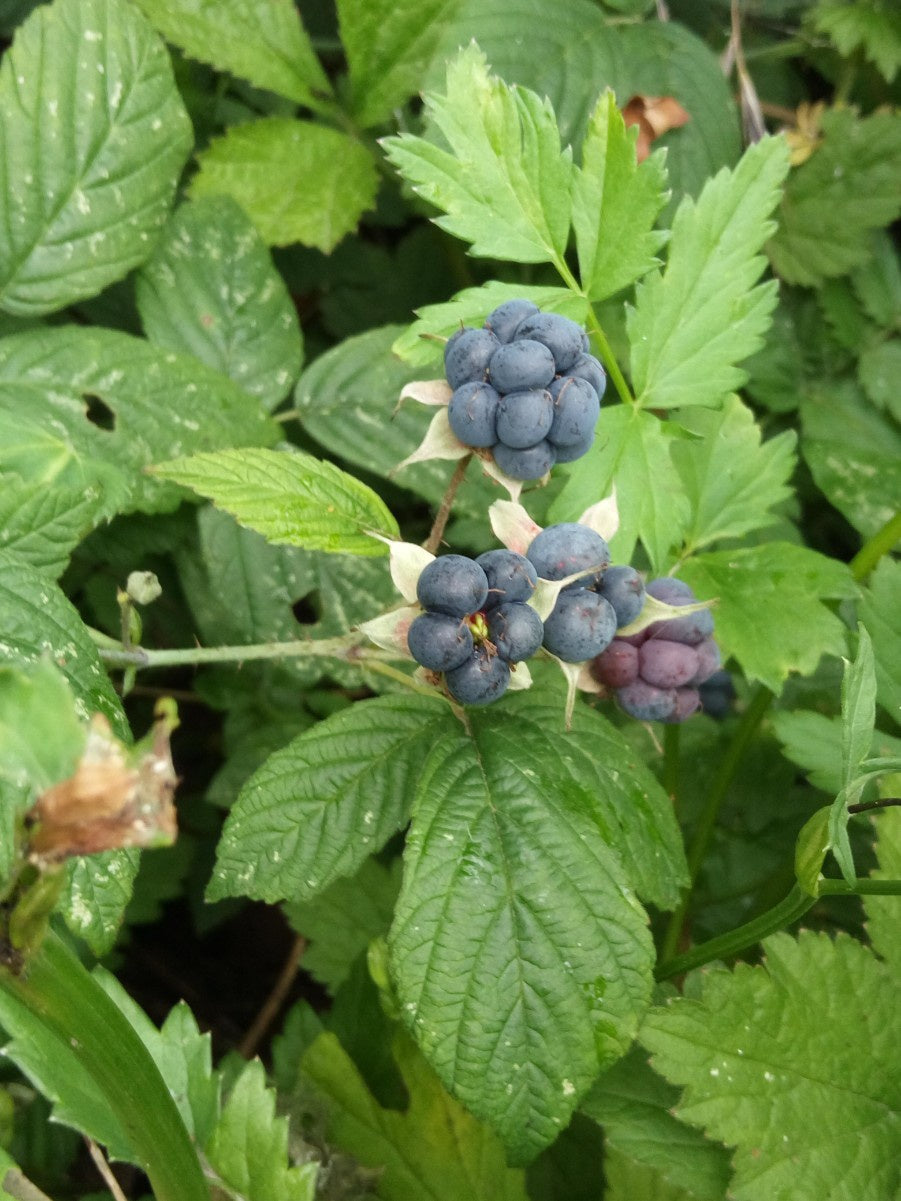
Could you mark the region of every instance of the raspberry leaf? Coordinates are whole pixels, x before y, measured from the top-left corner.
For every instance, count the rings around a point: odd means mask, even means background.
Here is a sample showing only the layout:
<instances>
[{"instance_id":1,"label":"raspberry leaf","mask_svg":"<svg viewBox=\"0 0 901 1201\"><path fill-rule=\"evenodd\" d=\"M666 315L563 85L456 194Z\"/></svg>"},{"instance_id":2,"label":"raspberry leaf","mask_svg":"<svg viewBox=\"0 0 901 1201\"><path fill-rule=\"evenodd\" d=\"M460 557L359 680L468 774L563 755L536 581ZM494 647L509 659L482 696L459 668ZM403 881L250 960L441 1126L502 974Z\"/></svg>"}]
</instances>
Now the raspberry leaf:
<instances>
[{"instance_id":1,"label":"raspberry leaf","mask_svg":"<svg viewBox=\"0 0 901 1201\"><path fill-rule=\"evenodd\" d=\"M901 563L885 558L873 574L860 606L860 618L870 632L875 651L875 667L877 683L877 700L881 707L897 725L901 724L901 614L897 601L901 587Z\"/></svg>"}]
</instances>

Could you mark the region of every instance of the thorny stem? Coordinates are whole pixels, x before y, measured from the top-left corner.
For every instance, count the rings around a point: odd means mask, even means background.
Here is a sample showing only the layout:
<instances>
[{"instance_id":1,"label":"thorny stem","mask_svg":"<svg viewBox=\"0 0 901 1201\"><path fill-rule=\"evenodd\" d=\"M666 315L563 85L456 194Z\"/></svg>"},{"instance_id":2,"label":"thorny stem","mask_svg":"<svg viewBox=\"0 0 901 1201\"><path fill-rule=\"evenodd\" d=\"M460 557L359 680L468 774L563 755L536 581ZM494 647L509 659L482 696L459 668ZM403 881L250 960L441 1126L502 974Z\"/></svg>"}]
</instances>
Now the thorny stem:
<instances>
[{"instance_id":1,"label":"thorny stem","mask_svg":"<svg viewBox=\"0 0 901 1201\"><path fill-rule=\"evenodd\" d=\"M457 492L463 481L472 456L471 452L459 460L441 502L428 537L422 548L434 555L441 542Z\"/></svg>"}]
</instances>

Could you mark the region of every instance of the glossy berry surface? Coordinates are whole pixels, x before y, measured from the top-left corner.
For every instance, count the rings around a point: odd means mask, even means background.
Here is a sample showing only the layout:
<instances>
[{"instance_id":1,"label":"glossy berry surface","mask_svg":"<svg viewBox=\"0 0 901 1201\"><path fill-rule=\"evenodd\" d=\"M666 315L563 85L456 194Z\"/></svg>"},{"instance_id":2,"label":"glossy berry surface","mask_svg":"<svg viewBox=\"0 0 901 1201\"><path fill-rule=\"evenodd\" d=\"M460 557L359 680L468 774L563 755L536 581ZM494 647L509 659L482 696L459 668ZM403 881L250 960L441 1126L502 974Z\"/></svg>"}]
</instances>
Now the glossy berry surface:
<instances>
[{"instance_id":1,"label":"glossy berry surface","mask_svg":"<svg viewBox=\"0 0 901 1201\"><path fill-rule=\"evenodd\" d=\"M560 580L577 572L591 568L604 569L610 561L609 548L605 539L587 526L576 523L560 523L543 529L532 541L526 555L535 567L540 577L553 581ZM588 576L577 583L585 587L592 582L593 577Z\"/></svg>"},{"instance_id":2,"label":"glossy berry surface","mask_svg":"<svg viewBox=\"0 0 901 1201\"><path fill-rule=\"evenodd\" d=\"M489 609L508 601L527 601L533 594L537 580L537 573L534 567L526 557L505 548L482 553L475 561L484 571L489 584L489 593L485 608Z\"/></svg>"},{"instance_id":3,"label":"glossy berry surface","mask_svg":"<svg viewBox=\"0 0 901 1201\"><path fill-rule=\"evenodd\" d=\"M414 659L422 666L435 671L447 671L459 666L472 654L474 647L472 635L468 627L462 619L439 613L425 612L411 623L407 638L408 648Z\"/></svg>"},{"instance_id":4,"label":"glossy berry surface","mask_svg":"<svg viewBox=\"0 0 901 1201\"><path fill-rule=\"evenodd\" d=\"M425 609L461 618L482 609L488 596L488 581L483 570L473 560L461 555L449 554L433 560L421 573L417 585L417 597Z\"/></svg>"},{"instance_id":5,"label":"glossy berry surface","mask_svg":"<svg viewBox=\"0 0 901 1201\"><path fill-rule=\"evenodd\" d=\"M506 602L488 612L488 637L497 650L498 655L510 662L518 662L534 655L541 645L543 637L543 625L536 611L527 604L520 602Z\"/></svg>"}]
</instances>

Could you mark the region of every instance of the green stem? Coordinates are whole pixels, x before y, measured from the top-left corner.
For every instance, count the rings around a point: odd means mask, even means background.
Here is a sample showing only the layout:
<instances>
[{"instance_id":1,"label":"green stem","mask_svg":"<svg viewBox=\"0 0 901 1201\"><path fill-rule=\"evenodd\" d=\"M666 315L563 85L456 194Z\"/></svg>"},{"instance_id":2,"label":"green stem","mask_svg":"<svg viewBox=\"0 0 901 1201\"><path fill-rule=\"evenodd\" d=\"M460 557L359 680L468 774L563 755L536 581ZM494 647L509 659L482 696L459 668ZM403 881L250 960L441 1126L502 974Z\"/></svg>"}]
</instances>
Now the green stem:
<instances>
[{"instance_id":1,"label":"green stem","mask_svg":"<svg viewBox=\"0 0 901 1201\"><path fill-rule=\"evenodd\" d=\"M385 659L396 660L399 656L362 643L356 634L329 639L281 641L255 644L213 647L198 647L155 650L140 648L125 650L118 646L108 647L106 636L97 637L91 632L98 647L99 657L110 666L132 666L138 668L164 667L301 657L315 658L319 657L340 658L350 662L371 664Z\"/></svg>"},{"instance_id":2,"label":"green stem","mask_svg":"<svg viewBox=\"0 0 901 1201\"><path fill-rule=\"evenodd\" d=\"M588 314L588 323L600 350L604 365L614 384L623 403L635 404L635 399L628 386L604 331L592 306L589 301ZM553 262L556 269L567 286L577 295L587 302L588 298L563 259Z\"/></svg>"},{"instance_id":3,"label":"green stem","mask_svg":"<svg viewBox=\"0 0 901 1201\"><path fill-rule=\"evenodd\" d=\"M135 1155L135 1161L148 1176L157 1201L210 1201L198 1157L175 1103L152 1057L127 1019L58 936L50 932L39 949L29 957L25 971L20 975L0 969L0 991L5 1023L14 1034L20 1006L23 1027L39 1022L58 1042L60 1057L73 1056L90 1076L117 1119Z\"/></svg>"},{"instance_id":4,"label":"green stem","mask_svg":"<svg viewBox=\"0 0 901 1201\"><path fill-rule=\"evenodd\" d=\"M674 807L678 807L679 756L680 750L680 725L671 723L664 728L664 760L663 783L665 790L673 802Z\"/></svg>"},{"instance_id":5,"label":"green stem","mask_svg":"<svg viewBox=\"0 0 901 1201\"><path fill-rule=\"evenodd\" d=\"M689 885L680 904L671 917L661 948L660 959L667 960L673 957L678 946L698 875L712 839L719 813L740 763L774 697L770 690L762 686L758 686L712 781L707 798L696 827L687 855L689 874Z\"/></svg>"},{"instance_id":6,"label":"green stem","mask_svg":"<svg viewBox=\"0 0 901 1201\"><path fill-rule=\"evenodd\" d=\"M885 554L891 551L901 539L901 510L892 517L865 543L851 561L850 568L856 581L861 581L867 577Z\"/></svg>"},{"instance_id":7,"label":"green stem","mask_svg":"<svg viewBox=\"0 0 901 1201\"><path fill-rule=\"evenodd\" d=\"M783 901L753 920L724 934L700 944L682 954L674 956L665 955L655 971L655 978L659 981L680 975L714 960L729 958L758 943L764 938L793 924L811 908L816 899L806 894L796 885Z\"/></svg>"},{"instance_id":8,"label":"green stem","mask_svg":"<svg viewBox=\"0 0 901 1201\"><path fill-rule=\"evenodd\" d=\"M831 879L821 879L818 884L818 892L820 896L832 895L839 896L868 895L901 895L901 880L891 879L865 878L859 878L850 883L843 880Z\"/></svg>"}]
</instances>

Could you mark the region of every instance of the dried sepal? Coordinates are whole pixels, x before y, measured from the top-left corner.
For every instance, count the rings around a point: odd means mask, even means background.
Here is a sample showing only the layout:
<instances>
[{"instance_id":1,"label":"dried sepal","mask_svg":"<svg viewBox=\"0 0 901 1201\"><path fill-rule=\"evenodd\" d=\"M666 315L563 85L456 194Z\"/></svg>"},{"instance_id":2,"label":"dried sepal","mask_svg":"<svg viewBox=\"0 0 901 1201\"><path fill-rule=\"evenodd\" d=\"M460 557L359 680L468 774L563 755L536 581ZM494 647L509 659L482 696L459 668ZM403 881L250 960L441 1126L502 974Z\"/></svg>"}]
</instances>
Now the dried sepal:
<instances>
[{"instance_id":1,"label":"dried sepal","mask_svg":"<svg viewBox=\"0 0 901 1201\"><path fill-rule=\"evenodd\" d=\"M73 775L44 792L29 813L28 820L33 827L29 842L29 859L42 866L58 863L70 857L123 848L171 845L178 831L173 798L177 780L170 752L170 734L176 723L170 711L163 710L147 739L132 749L113 736L108 720L99 713L92 718L84 751Z\"/></svg>"},{"instance_id":2,"label":"dried sepal","mask_svg":"<svg viewBox=\"0 0 901 1201\"><path fill-rule=\"evenodd\" d=\"M476 452L480 457L484 473L501 485L507 492L512 502L517 503L521 494L524 481L512 477L503 472L494 459L490 450ZM538 483L545 483L550 476L546 476Z\"/></svg>"},{"instance_id":3,"label":"dried sepal","mask_svg":"<svg viewBox=\"0 0 901 1201\"><path fill-rule=\"evenodd\" d=\"M422 441L415 451L392 470L392 475L413 464L434 459L457 460L472 453L471 448L464 445L454 434L450 426L446 407L442 407L435 413Z\"/></svg>"},{"instance_id":4,"label":"dried sepal","mask_svg":"<svg viewBox=\"0 0 901 1201\"><path fill-rule=\"evenodd\" d=\"M616 490L614 486L609 496L587 508L578 519L578 523L591 529L609 542L617 532L620 524L618 507L616 497Z\"/></svg>"},{"instance_id":5,"label":"dried sepal","mask_svg":"<svg viewBox=\"0 0 901 1201\"><path fill-rule=\"evenodd\" d=\"M535 589L528 602L537 612L542 621L546 621L555 607L559 594L566 586L586 577L594 575L603 568L604 564L599 563L555 581L547 580L542 577L538 578Z\"/></svg>"},{"instance_id":6,"label":"dried sepal","mask_svg":"<svg viewBox=\"0 0 901 1201\"><path fill-rule=\"evenodd\" d=\"M392 580L396 588L407 602L411 604L417 602L417 588L419 577L426 566L434 560L435 555L418 545L394 540L374 531L367 531L368 535L384 543L389 549L389 567Z\"/></svg>"},{"instance_id":7,"label":"dried sepal","mask_svg":"<svg viewBox=\"0 0 901 1201\"><path fill-rule=\"evenodd\" d=\"M521 555L525 555L531 543L542 529L530 516L524 507L517 502L499 500L492 503L487 512L494 535L509 549Z\"/></svg>"},{"instance_id":8,"label":"dried sepal","mask_svg":"<svg viewBox=\"0 0 901 1201\"><path fill-rule=\"evenodd\" d=\"M358 628L364 634L376 645L383 649L406 658L411 658L407 642L407 636L411 623L422 611L419 606L407 605L376 617L361 624Z\"/></svg>"},{"instance_id":9,"label":"dried sepal","mask_svg":"<svg viewBox=\"0 0 901 1201\"><path fill-rule=\"evenodd\" d=\"M641 612L635 620L627 625L618 629L616 636L621 638L639 633L655 622L681 617L713 607L716 603L716 599L710 599L688 604L675 606L667 604L646 593L646 598Z\"/></svg>"},{"instance_id":10,"label":"dried sepal","mask_svg":"<svg viewBox=\"0 0 901 1201\"><path fill-rule=\"evenodd\" d=\"M531 687L532 683L532 679L531 674L527 666L523 661L511 666L511 672L507 691L516 691L525 690Z\"/></svg>"},{"instance_id":11,"label":"dried sepal","mask_svg":"<svg viewBox=\"0 0 901 1201\"><path fill-rule=\"evenodd\" d=\"M453 392L450 386L444 378L440 379L408 382L402 389L398 401L398 408L405 399L412 399L427 406L439 407L448 405Z\"/></svg>"},{"instance_id":12,"label":"dried sepal","mask_svg":"<svg viewBox=\"0 0 901 1201\"><path fill-rule=\"evenodd\" d=\"M606 696L608 691L605 686L598 681L591 669L591 660L579 665L579 670L576 680L576 688L580 691L591 693L602 696Z\"/></svg>"}]
</instances>

